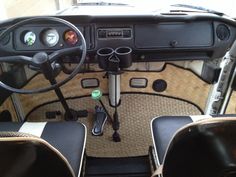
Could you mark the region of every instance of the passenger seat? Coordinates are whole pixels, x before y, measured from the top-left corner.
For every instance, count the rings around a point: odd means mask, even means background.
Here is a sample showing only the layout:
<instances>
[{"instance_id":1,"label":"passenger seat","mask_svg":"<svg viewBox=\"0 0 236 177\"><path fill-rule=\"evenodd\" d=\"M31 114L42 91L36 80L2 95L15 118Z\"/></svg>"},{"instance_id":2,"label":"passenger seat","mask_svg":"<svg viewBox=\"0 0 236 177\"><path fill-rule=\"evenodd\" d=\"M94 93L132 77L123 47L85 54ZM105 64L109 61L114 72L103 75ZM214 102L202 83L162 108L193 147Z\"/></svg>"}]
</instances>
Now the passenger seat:
<instances>
[{"instance_id":1,"label":"passenger seat","mask_svg":"<svg viewBox=\"0 0 236 177\"><path fill-rule=\"evenodd\" d=\"M158 168L153 176L160 175L164 177L194 177L198 176L207 177L232 177L236 176L236 117L223 117L213 118L210 116L203 115L199 116L164 116L153 119L151 123L152 136Z\"/></svg>"}]
</instances>

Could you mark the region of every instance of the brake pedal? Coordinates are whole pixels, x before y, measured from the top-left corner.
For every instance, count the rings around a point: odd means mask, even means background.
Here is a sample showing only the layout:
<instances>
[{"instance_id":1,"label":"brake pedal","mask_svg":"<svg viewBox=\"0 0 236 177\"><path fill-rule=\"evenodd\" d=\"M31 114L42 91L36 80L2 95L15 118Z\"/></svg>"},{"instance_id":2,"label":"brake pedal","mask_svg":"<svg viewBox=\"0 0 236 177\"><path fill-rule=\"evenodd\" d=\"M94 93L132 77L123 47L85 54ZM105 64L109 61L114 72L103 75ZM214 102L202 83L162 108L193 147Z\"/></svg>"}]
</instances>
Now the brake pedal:
<instances>
[{"instance_id":1,"label":"brake pedal","mask_svg":"<svg viewBox=\"0 0 236 177\"><path fill-rule=\"evenodd\" d=\"M101 136L103 133L103 128L105 123L107 119L107 115L102 107L98 106L96 106L95 109L94 126L93 124L92 134L95 136Z\"/></svg>"}]
</instances>

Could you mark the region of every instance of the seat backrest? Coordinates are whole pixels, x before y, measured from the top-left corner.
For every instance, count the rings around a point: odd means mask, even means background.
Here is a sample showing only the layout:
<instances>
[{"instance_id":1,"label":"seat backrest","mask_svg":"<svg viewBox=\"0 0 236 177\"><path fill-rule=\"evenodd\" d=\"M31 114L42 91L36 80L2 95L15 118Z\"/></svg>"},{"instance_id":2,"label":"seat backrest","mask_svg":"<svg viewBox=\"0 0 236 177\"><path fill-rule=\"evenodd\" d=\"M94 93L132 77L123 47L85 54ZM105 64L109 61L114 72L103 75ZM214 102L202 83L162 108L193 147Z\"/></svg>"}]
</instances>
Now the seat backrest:
<instances>
[{"instance_id":1,"label":"seat backrest","mask_svg":"<svg viewBox=\"0 0 236 177\"><path fill-rule=\"evenodd\" d=\"M16 132L0 132L0 176L3 177L75 177L74 173L68 162L59 151L52 147L52 146L42 139L28 134Z\"/></svg>"},{"instance_id":2,"label":"seat backrest","mask_svg":"<svg viewBox=\"0 0 236 177\"><path fill-rule=\"evenodd\" d=\"M163 177L236 177L236 118L213 118L211 119L207 119L193 123L187 125L178 131L175 135L170 143L166 152L163 164L163 169L162 171Z\"/></svg>"}]
</instances>

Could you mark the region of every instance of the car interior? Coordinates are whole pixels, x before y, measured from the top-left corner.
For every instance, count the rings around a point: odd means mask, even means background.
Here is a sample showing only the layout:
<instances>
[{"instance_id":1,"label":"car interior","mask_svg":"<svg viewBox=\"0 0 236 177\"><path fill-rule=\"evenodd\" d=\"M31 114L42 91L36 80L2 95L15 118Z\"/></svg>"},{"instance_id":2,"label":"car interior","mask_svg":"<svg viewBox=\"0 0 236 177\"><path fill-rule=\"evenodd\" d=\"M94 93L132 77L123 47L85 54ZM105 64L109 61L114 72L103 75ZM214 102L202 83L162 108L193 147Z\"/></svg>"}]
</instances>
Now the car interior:
<instances>
[{"instance_id":1,"label":"car interior","mask_svg":"<svg viewBox=\"0 0 236 177\"><path fill-rule=\"evenodd\" d=\"M236 19L219 12L202 8L178 4L161 11L142 11L134 6L117 3L95 2L97 3L80 3L56 12L52 15L37 15L9 18L0 21L0 177L9 177L148 177L152 176L175 177L236 177L236 60Z\"/></svg>"}]
</instances>

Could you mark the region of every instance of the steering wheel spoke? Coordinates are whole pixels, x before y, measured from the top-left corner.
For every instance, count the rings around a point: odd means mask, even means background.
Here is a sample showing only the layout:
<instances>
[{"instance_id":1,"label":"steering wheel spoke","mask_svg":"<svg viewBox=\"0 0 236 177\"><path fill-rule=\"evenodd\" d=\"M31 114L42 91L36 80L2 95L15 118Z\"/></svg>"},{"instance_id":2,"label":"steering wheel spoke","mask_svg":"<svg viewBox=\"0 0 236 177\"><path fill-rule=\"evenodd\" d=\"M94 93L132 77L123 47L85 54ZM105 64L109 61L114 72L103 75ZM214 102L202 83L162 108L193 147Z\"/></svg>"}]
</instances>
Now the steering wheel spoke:
<instances>
[{"instance_id":1,"label":"steering wheel spoke","mask_svg":"<svg viewBox=\"0 0 236 177\"><path fill-rule=\"evenodd\" d=\"M37 64L36 64L33 62L31 57L20 55L16 55L18 56L8 56L0 57L0 62L3 62L15 64L20 64L18 63L22 64L25 64L32 65L36 67Z\"/></svg>"}]
</instances>

